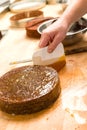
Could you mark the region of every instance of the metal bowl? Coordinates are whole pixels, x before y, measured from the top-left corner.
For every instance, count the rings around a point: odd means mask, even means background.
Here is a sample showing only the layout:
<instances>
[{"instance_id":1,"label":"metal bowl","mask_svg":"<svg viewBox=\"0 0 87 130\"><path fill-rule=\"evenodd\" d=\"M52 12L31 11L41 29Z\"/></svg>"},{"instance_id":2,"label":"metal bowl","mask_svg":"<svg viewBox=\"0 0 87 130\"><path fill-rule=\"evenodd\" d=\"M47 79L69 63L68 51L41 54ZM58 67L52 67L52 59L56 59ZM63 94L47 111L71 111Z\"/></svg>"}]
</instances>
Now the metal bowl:
<instances>
[{"instance_id":1,"label":"metal bowl","mask_svg":"<svg viewBox=\"0 0 87 130\"><path fill-rule=\"evenodd\" d=\"M73 24L67 33L65 38L62 42L64 45L65 46L74 44L80 41L81 41L81 40L83 36L83 34L86 30L87 32L87 19L83 18L80 18L78 21ZM50 25L55 22L58 18L57 18L50 20L43 23L38 27L37 31L38 31L41 35L44 29L45 29Z\"/></svg>"}]
</instances>

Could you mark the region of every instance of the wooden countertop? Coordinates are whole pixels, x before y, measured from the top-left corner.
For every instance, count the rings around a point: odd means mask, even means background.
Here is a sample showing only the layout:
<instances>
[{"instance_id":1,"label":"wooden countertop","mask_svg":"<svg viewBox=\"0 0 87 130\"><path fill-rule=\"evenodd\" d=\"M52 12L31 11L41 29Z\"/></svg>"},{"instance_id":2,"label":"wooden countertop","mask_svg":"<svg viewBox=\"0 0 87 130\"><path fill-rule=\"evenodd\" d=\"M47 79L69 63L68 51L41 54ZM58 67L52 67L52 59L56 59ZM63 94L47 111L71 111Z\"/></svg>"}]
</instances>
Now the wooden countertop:
<instances>
[{"instance_id":1,"label":"wooden countertop","mask_svg":"<svg viewBox=\"0 0 87 130\"><path fill-rule=\"evenodd\" d=\"M87 53L77 53L79 54L75 54L66 56L66 64L64 68L59 72L60 81L62 90L60 98L51 106L48 108L38 113L29 115L21 116L22 115L18 116L9 115L0 111L0 130L51 130L87 130ZM32 54L34 50L38 46L39 40L40 39L27 38L26 35L26 31L23 29L16 29L9 28L9 23L9 16L12 14L9 12L2 15L0 15L0 28L3 24L3 28L8 28L10 29L6 35L0 42L0 76L9 70L10 70L15 67L17 67L20 65L15 65L11 66L10 67L9 62L15 60L27 59L32 56ZM58 9L59 9L57 5L51 5L41 9L44 11L44 15L47 16L55 16L59 15L58 13ZM6 23L7 20L7 25Z\"/></svg>"}]
</instances>

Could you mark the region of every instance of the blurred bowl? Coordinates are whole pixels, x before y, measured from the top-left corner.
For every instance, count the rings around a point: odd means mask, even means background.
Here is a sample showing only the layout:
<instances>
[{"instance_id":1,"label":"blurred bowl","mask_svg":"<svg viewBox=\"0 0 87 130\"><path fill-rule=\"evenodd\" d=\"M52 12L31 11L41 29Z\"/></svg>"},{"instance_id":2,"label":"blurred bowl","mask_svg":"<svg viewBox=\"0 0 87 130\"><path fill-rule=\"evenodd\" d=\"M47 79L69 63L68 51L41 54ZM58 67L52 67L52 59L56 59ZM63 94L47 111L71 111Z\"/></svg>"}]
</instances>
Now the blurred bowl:
<instances>
[{"instance_id":1,"label":"blurred bowl","mask_svg":"<svg viewBox=\"0 0 87 130\"><path fill-rule=\"evenodd\" d=\"M73 24L67 33L65 38L62 42L64 45L65 46L74 44L80 41L81 41L81 40L83 36L83 34L86 30L87 32L87 19L83 18L80 18L78 21ZM43 23L38 27L37 31L38 31L41 35L44 29L45 29L50 25L55 22L58 18L57 18L50 20Z\"/></svg>"},{"instance_id":2,"label":"blurred bowl","mask_svg":"<svg viewBox=\"0 0 87 130\"><path fill-rule=\"evenodd\" d=\"M31 11L38 10L42 8L46 5L45 2L37 1L35 2L31 0L30 1L28 0L20 0L22 1L14 2L12 4L11 3L9 7L11 12L15 13L19 13L27 11Z\"/></svg>"}]
</instances>

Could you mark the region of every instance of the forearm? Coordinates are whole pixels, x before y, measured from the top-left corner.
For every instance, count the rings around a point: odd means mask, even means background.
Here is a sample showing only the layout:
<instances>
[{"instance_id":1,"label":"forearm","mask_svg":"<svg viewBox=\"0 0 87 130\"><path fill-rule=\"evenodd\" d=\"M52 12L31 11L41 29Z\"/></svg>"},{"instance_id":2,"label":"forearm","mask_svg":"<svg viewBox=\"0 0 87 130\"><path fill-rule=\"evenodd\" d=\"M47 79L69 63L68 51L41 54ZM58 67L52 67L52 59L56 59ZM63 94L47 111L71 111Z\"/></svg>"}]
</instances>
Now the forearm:
<instances>
[{"instance_id":1,"label":"forearm","mask_svg":"<svg viewBox=\"0 0 87 130\"><path fill-rule=\"evenodd\" d=\"M83 16L86 12L87 14L87 0L72 0L74 1L70 4L72 5L69 5L63 14L60 19L60 20L64 21L62 20L66 20L66 21L69 27L73 22L77 21L81 16Z\"/></svg>"}]
</instances>

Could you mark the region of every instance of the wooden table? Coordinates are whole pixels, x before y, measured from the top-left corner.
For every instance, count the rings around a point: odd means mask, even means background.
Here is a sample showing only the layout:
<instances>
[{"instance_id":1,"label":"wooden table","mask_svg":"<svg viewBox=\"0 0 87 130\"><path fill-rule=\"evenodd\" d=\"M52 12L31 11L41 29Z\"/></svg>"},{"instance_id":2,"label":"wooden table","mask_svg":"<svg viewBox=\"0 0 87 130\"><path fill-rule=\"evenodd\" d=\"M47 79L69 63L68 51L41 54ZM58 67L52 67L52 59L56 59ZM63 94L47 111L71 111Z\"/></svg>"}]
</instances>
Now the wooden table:
<instances>
[{"instance_id":1,"label":"wooden table","mask_svg":"<svg viewBox=\"0 0 87 130\"><path fill-rule=\"evenodd\" d=\"M75 54L67 56L66 57L66 64L64 68L59 72L60 81L62 90L61 93L60 97L53 105L46 109L40 112L35 114L27 115L21 116L23 115L17 116L9 115L0 111L0 130L51 130L87 130L87 53L77 53L79 54ZM8 27L9 23L9 16L12 14L9 12L5 14L0 16L0 27L3 23L3 26L2 28L10 28L9 29L8 33L6 35L0 42L0 76L2 75L13 68L20 66L21 65L16 65L10 66L8 62L21 59L27 59L32 56L33 51L37 48L39 41L39 39L29 38L26 37L26 33L25 29L14 29ZM47 16L57 16L58 14L58 5L51 5L41 9L44 11L44 15ZM8 21L6 27L6 20Z\"/></svg>"}]
</instances>

